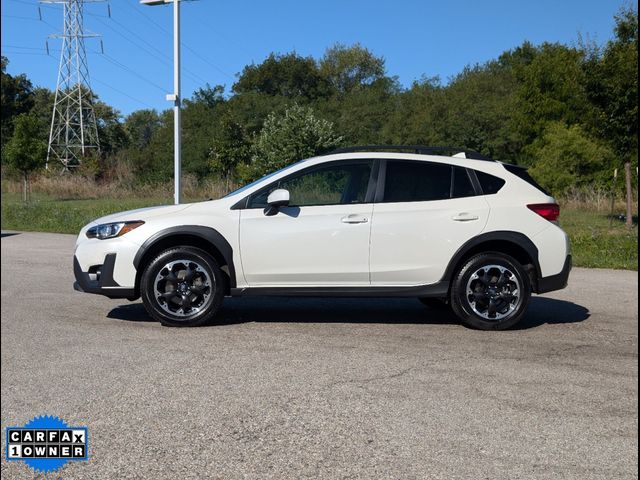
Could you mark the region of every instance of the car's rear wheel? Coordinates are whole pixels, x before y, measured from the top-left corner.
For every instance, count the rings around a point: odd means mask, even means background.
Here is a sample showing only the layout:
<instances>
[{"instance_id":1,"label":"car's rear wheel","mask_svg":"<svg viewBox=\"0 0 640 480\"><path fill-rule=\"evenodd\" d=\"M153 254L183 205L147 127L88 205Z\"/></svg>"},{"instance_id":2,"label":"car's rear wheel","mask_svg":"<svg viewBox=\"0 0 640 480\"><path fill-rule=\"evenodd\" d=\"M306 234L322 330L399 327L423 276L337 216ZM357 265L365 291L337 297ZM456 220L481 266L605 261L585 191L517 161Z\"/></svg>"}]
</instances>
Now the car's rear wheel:
<instances>
[{"instance_id":1,"label":"car's rear wheel","mask_svg":"<svg viewBox=\"0 0 640 480\"><path fill-rule=\"evenodd\" d=\"M215 259L205 251L197 248L184 246L169 249L162 252L149 263L143 272L140 287L142 300L149 314L164 325L184 327L202 325L211 320L222 303L224 291L224 276Z\"/></svg>"},{"instance_id":2,"label":"car's rear wheel","mask_svg":"<svg viewBox=\"0 0 640 480\"><path fill-rule=\"evenodd\" d=\"M522 265L509 255L498 253L483 253L470 258L459 270L454 278L451 290L451 305L454 312L465 324L471 327L483 330L501 330L511 327L520 321L524 315L531 295L531 285L529 276Z\"/></svg>"}]
</instances>

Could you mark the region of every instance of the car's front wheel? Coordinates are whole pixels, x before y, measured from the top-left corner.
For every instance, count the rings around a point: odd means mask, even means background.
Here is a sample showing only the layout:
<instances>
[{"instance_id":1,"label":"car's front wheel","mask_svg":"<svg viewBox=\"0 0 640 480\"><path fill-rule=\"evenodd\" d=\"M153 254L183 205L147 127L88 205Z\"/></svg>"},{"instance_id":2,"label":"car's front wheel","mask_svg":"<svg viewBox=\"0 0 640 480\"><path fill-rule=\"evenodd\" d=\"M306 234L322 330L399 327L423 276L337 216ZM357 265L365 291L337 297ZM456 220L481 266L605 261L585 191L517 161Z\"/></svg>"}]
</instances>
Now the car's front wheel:
<instances>
[{"instance_id":1,"label":"car's front wheel","mask_svg":"<svg viewBox=\"0 0 640 480\"><path fill-rule=\"evenodd\" d=\"M471 327L483 330L501 330L511 327L521 320L525 313L531 294L531 285L529 276L522 265L509 255L498 253L483 253L470 258L459 270L454 278L451 290L451 305L454 312L464 323Z\"/></svg>"},{"instance_id":2,"label":"car's front wheel","mask_svg":"<svg viewBox=\"0 0 640 480\"><path fill-rule=\"evenodd\" d=\"M224 291L224 276L215 259L206 252L197 248L184 246L169 249L160 253L147 265L142 274L140 288L141 296L146 309L152 317L167 326L198 326L206 323L212 319L222 303Z\"/></svg>"}]
</instances>

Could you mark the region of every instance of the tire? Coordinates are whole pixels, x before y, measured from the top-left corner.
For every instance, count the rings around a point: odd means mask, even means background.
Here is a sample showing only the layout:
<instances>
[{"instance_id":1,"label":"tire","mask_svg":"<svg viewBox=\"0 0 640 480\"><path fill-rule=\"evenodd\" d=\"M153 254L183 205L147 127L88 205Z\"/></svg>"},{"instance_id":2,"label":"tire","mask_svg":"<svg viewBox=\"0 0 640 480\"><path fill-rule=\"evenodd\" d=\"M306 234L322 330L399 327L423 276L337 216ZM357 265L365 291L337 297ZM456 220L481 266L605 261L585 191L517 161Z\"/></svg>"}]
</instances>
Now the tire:
<instances>
[{"instance_id":1,"label":"tire","mask_svg":"<svg viewBox=\"0 0 640 480\"><path fill-rule=\"evenodd\" d=\"M143 303L148 313L165 326L182 327L190 327L204 325L213 318L222 303L225 289L224 276L216 260L206 252L195 247L181 246L163 251L146 266L141 277L140 291Z\"/></svg>"},{"instance_id":2,"label":"tire","mask_svg":"<svg viewBox=\"0 0 640 480\"><path fill-rule=\"evenodd\" d=\"M423 297L418 300L423 304L431 309L440 310L450 310L450 305L445 299L430 297Z\"/></svg>"},{"instance_id":3,"label":"tire","mask_svg":"<svg viewBox=\"0 0 640 480\"><path fill-rule=\"evenodd\" d=\"M488 252L471 257L459 270L454 277L451 290L451 306L455 314L469 327L482 330L504 330L518 323L525 314L531 294L531 282L528 274L520 263L508 255L495 252Z\"/></svg>"}]
</instances>

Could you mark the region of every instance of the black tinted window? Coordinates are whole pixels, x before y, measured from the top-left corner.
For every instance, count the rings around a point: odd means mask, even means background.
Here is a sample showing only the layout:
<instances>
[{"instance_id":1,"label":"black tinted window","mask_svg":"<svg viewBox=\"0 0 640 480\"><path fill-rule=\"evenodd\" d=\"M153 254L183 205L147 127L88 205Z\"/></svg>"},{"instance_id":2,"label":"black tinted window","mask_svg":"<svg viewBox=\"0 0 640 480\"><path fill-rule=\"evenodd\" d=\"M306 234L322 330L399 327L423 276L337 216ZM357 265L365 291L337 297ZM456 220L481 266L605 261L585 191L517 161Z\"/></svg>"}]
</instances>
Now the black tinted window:
<instances>
[{"instance_id":1,"label":"black tinted window","mask_svg":"<svg viewBox=\"0 0 640 480\"><path fill-rule=\"evenodd\" d=\"M452 198L459 198L473 196L477 194L474 189L466 169L459 167L453 167L453 177L451 194Z\"/></svg>"},{"instance_id":2,"label":"black tinted window","mask_svg":"<svg viewBox=\"0 0 640 480\"><path fill-rule=\"evenodd\" d=\"M511 165L505 165L504 166L507 170L520 178L536 188L547 195L550 195L547 191L534 180L528 172L527 169L519 166Z\"/></svg>"},{"instance_id":3,"label":"black tinted window","mask_svg":"<svg viewBox=\"0 0 640 480\"><path fill-rule=\"evenodd\" d=\"M285 189L289 191L290 197L290 206L330 205L364 203L371 171L372 162L364 162L355 164L338 164L316 168L310 171L292 175L281 180L252 196L249 203L249 208L263 208L267 206L268 195L275 189Z\"/></svg>"},{"instance_id":4,"label":"black tinted window","mask_svg":"<svg viewBox=\"0 0 640 480\"><path fill-rule=\"evenodd\" d=\"M389 161L387 164L384 197L384 202L405 202L450 199L452 169L450 165L413 161Z\"/></svg>"},{"instance_id":5,"label":"black tinted window","mask_svg":"<svg viewBox=\"0 0 640 480\"><path fill-rule=\"evenodd\" d=\"M485 195L497 193L502 187L506 182L502 179L489 174L483 173L485 172L476 171L476 174L482 189Z\"/></svg>"}]
</instances>

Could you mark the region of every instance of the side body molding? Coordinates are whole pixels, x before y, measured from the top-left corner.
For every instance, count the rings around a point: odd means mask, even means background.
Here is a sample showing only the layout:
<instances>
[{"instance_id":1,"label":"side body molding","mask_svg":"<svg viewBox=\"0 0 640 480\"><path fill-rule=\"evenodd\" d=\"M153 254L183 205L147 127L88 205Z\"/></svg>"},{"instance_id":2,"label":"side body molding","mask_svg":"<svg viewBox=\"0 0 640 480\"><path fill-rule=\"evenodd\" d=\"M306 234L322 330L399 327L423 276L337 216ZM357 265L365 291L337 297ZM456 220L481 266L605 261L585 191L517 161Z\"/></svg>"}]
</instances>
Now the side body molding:
<instances>
[{"instance_id":1,"label":"side body molding","mask_svg":"<svg viewBox=\"0 0 640 480\"><path fill-rule=\"evenodd\" d=\"M139 265L146 252L160 241L173 237L179 237L186 236L197 237L207 242L215 247L223 258L228 268L229 272L230 288L236 288L236 273L233 260L233 249L227 240L216 230L212 228L198 225L182 225L168 228L157 232L146 240L135 255L133 262L134 267L138 270Z\"/></svg>"},{"instance_id":2,"label":"side body molding","mask_svg":"<svg viewBox=\"0 0 640 480\"><path fill-rule=\"evenodd\" d=\"M441 280L442 281L450 282L456 270L460 265L462 259L472 250L482 244L489 242L507 242L516 246L524 250L531 259L535 270L536 279L540 277L541 273L538 250L534 243L525 235L519 232L507 231L492 231L477 236L462 245L456 252L450 261Z\"/></svg>"}]
</instances>

